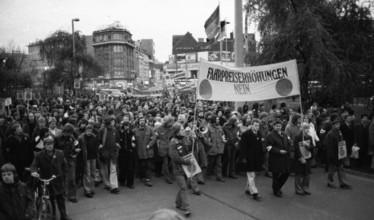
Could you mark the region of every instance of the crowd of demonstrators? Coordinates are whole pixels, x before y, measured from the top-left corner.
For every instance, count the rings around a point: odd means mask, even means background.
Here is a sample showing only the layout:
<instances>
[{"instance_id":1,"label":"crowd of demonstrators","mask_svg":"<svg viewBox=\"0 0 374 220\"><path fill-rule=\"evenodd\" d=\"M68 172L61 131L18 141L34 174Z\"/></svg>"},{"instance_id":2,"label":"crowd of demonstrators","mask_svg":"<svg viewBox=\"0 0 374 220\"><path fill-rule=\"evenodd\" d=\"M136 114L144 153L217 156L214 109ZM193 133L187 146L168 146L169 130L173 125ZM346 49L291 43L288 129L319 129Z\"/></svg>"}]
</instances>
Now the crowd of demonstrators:
<instances>
[{"instance_id":1,"label":"crowd of demonstrators","mask_svg":"<svg viewBox=\"0 0 374 220\"><path fill-rule=\"evenodd\" d=\"M347 106L334 111L320 107L315 103L303 114L283 103L278 107L275 103L268 112L262 103L247 104L237 109L232 108L232 103L197 101L196 105L186 100L159 97L145 98L115 98L100 102L93 97L74 99L66 98L52 98L30 105L15 102L7 114L0 114L0 165L7 163L13 164L17 178L22 182L29 181L24 168L31 167L32 175L47 178L57 175L51 186L52 201L56 201L63 219L69 219L66 214L65 199L74 203L78 202L79 187L83 186L82 192L86 197L94 198L96 188L102 183L104 188L114 194L120 193L120 187L136 188L137 178L148 187L153 187L152 176L163 177L168 184L178 183L179 189L176 200L176 207L182 210L188 216L191 212L187 197L187 188L191 187L193 194L200 195L199 185L205 184L207 179L226 182L226 178L237 179L237 175L246 172L247 182L244 193L251 195L256 202L262 200L254 180L260 171L264 171L265 176L272 178L272 191L276 197L283 197L282 188L292 172L294 176L296 195L310 195L309 185L311 176L311 169L318 163L323 164L328 172L327 186L333 188L337 187L334 183L334 172L338 172L340 188L351 189L344 175L344 168L349 167L369 169L373 165L374 139L374 123L368 115L363 114L359 123L355 123L355 113ZM182 165L188 165L192 162L184 158L188 154L193 154L203 171L192 178L186 178ZM337 153L344 140L348 153L346 158L340 159ZM10 186L3 184L5 188Z\"/></svg>"}]
</instances>

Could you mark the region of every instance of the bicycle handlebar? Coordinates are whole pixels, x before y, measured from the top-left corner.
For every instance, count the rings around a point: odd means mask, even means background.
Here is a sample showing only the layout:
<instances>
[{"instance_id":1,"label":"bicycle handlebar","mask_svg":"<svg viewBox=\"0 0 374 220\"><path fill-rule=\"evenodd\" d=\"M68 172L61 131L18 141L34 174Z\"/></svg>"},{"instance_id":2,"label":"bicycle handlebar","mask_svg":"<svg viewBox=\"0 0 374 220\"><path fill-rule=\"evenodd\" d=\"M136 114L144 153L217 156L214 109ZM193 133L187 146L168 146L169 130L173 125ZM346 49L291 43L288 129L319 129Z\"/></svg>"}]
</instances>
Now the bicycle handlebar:
<instances>
[{"instance_id":1,"label":"bicycle handlebar","mask_svg":"<svg viewBox=\"0 0 374 220\"><path fill-rule=\"evenodd\" d=\"M42 179L39 177L33 177L36 178L42 182L46 183L50 182L57 177L55 175L51 175L53 176L49 179Z\"/></svg>"}]
</instances>

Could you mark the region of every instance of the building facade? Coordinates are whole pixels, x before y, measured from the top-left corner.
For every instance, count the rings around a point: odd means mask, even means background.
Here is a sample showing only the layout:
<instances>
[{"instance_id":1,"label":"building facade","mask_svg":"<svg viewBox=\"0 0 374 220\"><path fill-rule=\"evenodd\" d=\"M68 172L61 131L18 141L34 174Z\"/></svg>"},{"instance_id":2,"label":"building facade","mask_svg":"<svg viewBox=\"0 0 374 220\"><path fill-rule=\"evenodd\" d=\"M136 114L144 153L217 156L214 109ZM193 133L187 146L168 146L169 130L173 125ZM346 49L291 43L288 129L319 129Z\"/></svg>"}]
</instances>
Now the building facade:
<instances>
[{"instance_id":1,"label":"building facade","mask_svg":"<svg viewBox=\"0 0 374 220\"><path fill-rule=\"evenodd\" d=\"M151 60L155 60L155 45L153 39L141 39L140 42L140 46L145 52L145 53L149 55Z\"/></svg>"},{"instance_id":2,"label":"building facade","mask_svg":"<svg viewBox=\"0 0 374 220\"><path fill-rule=\"evenodd\" d=\"M194 81L197 77L199 68L199 61L203 60L229 66L234 66L235 60L234 46L235 40L232 33L229 38L224 39L221 43L217 41L211 42L207 42L202 38L196 39L188 32L184 35L173 35L172 44L172 55L169 56L169 61L165 63L164 67L165 71L165 78L169 85L178 82ZM255 53L256 42L253 34L247 34L244 42L243 43L243 47L247 49L251 53Z\"/></svg>"},{"instance_id":3,"label":"building facade","mask_svg":"<svg viewBox=\"0 0 374 220\"><path fill-rule=\"evenodd\" d=\"M136 78L135 59L135 55L134 51L135 47L134 41L132 39L132 34L128 30L124 28L118 23L114 23L114 24L102 29L94 31L92 37L92 45L94 49L94 53L97 60L103 66L104 72L104 77L110 81L111 85L118 86L127 86L127 84L132 82Z\"/></svg>"}]
</instances>

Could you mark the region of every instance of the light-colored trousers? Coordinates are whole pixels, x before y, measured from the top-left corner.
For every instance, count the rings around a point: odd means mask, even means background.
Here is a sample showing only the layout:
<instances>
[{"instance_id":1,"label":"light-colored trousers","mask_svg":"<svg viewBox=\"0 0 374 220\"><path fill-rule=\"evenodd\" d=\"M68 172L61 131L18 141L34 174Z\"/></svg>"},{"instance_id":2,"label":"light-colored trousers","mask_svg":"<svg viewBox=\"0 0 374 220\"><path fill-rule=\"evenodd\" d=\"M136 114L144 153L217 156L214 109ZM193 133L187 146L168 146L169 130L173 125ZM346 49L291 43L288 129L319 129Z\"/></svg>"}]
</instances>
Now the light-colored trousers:
<instances>
[{"instance_id":1,"label":"light-colored trousers","mask_svg":"<svg viewBox=\"0 0 374 220\"><path fill-rule=\"evenodd\" d=\"M100 162L100 170L103 181L105 186L112 188L110 189L114 189L118 188L118 181L117 174L116 163L115 163L111 160L103 163L103 162L99 160Z\"/></svg>"},{"instance_id":2,"label":"light-colored trousers","mask_svg":"<svg viewBox=\"0 0 374 220\"><path fill-rule=\"evenodd\" d=\"M249 190L251 194L257 194L258 192L258 190L255 184L255 176L256 176L255 172L247 172L247 183L246 190Z\"/></svg>"},{"instance_id":3,"label":"light-colored trousers","mask_svg":"<svg viewBox=\"0 0 374 220\"><path fill-rule=\"evenodd\" d=\"M87 160L86 162L86 166L84 172L83 178L83 182L84 192L87 193L91 193L92 189L93 191L95 187L96 161L96 159L92 159L94 160Z\"/></svg>"}]
</instances>

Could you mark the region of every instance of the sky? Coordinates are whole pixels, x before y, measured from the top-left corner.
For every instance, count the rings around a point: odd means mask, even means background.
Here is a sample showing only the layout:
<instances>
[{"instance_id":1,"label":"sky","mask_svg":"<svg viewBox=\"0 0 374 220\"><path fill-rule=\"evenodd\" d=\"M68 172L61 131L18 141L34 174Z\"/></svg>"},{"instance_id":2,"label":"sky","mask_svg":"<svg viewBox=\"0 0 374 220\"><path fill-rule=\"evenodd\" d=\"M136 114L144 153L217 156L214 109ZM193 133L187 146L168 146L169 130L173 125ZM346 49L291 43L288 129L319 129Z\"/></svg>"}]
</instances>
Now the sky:
<instances>
[{"instance_id":1,"label":"sky","mask_svg":"<svg viewBox=\"0 0 374 220\"><path fill-rule=\"evenodd\" d=\"M71 20L78 17L81 21L74 23L74 29L79 31L85 35L92 35L92 32L112 23L117 20L127 29L132 33L132 40L147 39L153 39L155 44L156 59L162 62L168 60L168 56L172 54L172 35L182 35L188 32L192 33L196 40L199 38L206 38L204 27L204 23L219 4L221 21L225 19L230 22L227 30L230 32L234 30L234 0L122 0L0 0L0 47L8 48L10 44L16 47L20 47L21 51L27 52L27 45L39 39L44 39L57 30L63 30L71 32ZM247 0L242 0L244 4Z\"/></svg>"}]
</instances>

